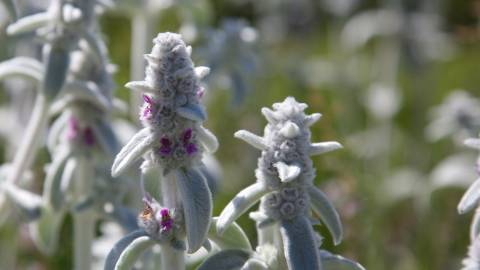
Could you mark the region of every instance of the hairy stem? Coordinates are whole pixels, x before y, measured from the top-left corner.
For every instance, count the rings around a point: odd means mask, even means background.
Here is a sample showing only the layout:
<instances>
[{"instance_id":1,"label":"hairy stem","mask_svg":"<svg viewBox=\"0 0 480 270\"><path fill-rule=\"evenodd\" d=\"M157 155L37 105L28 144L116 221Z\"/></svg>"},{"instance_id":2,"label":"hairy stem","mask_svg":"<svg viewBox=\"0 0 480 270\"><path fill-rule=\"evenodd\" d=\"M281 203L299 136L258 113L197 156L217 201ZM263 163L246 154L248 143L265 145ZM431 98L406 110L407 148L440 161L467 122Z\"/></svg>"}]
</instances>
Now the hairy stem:
<instances>
[{"instance_id":1,"label":"hairy stem","mask_svg":"<svg viewBox=\"0 0 480 270\"><path fill-rule=\"evenodd\" d=\"M130 60L131 64L130 69L130 79L133 81L143 80L146 60L144 58L144 54L149 46L151 45L151 38L154 27L158 19L151 15L147 12L139 13L132 17L131 38L132 42L131 47ZM141 94L136 91L130 91L130 105L132 119L138 119L138 109L142 102Z\"/></svg>"},{"instance_id":2,"label":"hairy stem","mask_svg":"<svg viewBox=\"0 0 480 270\"><path fill-rule=\"evenodd\" d=\"M10 183L17 183L25 172L30 166L37 152L39 142L42 137L42 133L46 126L48 111L48 106L46 98L43 94L39 93L36 97L35 103L31 115L32 115L29 121L22 141L12 163L12 170L7 181Z\"/></svg>"},{"instance_id":3,"label":"hairy stem","mask_svg":"<svg viewBox=\"0 0 480 270\"><path fill-rule=\"evenodd\" d=\"M177 250L173 248L170 245L166 244L161 246L162 264L162 269L179 270L185 270L185 256L183 251ZM171 173L162 180L162 197L163 205L169 208L180 209L180 203L177 192L176 188L175 177L175 173Z\"/></svg>"},{"instance_id":4,"label":"hairy stem","mask_svg":"<svg viewBox=\"0 0 480 270\"><path fill-rule=\"evenodd\" d=\"M96 218L94 210L89 208L83 211L73 213L74 246L74 270L91 270L92 254L92 243L95 236L95 224ZM91 189L94 181L93 167L89 160L85 158L79 158L78 166L76 172L76 176L77 176L75 185L76 201L81 200L91 193Z\"/></svg>"}]
</instances>

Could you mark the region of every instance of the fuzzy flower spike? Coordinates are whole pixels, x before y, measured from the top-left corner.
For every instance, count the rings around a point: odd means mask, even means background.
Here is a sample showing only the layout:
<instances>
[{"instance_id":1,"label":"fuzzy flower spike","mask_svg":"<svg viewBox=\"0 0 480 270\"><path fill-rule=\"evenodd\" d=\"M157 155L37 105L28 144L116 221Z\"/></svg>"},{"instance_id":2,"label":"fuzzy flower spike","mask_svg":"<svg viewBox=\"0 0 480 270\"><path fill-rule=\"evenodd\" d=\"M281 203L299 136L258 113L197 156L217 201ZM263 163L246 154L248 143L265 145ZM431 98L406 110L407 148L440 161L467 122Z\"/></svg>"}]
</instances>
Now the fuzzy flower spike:
<instances>
[{"instance_id":1,"label":"fuzzy flower spike","mask_svg":"<svg viewBox=\"0 0 480 270\"><path fill-rule=\"evenodd\" d=\"M288 97L281 103L274 103L273 110L263 107L262 112L268 121L263 138L244 130L235 133L235 137L242 139L254 147L262 151L256 171L257 182L243 190L228 204L221 214L217 223L217 231L221 233L236 219L261 198L260 211L255 215L259 226L275 223L279 223L284 253L289 269L321 269L321 257L317 250L317 242L310 219L310 208L317 215L330 231L336 245L342 240L342 227L338 214L326 196L312 184L315 174L310 156L332 151L343 147L337 142L310 143L310 135L309 127L322 116L318 113L307 115L303 112L308 106L303 103L298 103L293 97Z\"/></svg>"},{"instance_id":2,"label":"fuzzy flower spike","mask_svg":"<svg viewBox=\"0 0 480 270\"><path fill-rule=\"evenodd\" d=\"M210 71L205 67L195 67L190 57L191 47L186 45L180 35L171 33L161 33L153 40L154 46L150 54L145 55L148 62L145 80L129 82L126 87L143 92L144 96L144 104L140 113L140 118L144 126L123 148L116 157L112 167L112 176L118 176L133 163L143 156L144 160L142 167L144 171L153 167L160 168L165 178L174 177L176 188L184 210L186 233L189 253L195 251L204 243L209 226L212 208L211 195L204 176L198 168L202 165L201 158L204 151L214 152L218 146L218 142L213 134L202 126L207 117L204 107L199 103L203 89L198 81Z\"/></svg>"}]
</instances>

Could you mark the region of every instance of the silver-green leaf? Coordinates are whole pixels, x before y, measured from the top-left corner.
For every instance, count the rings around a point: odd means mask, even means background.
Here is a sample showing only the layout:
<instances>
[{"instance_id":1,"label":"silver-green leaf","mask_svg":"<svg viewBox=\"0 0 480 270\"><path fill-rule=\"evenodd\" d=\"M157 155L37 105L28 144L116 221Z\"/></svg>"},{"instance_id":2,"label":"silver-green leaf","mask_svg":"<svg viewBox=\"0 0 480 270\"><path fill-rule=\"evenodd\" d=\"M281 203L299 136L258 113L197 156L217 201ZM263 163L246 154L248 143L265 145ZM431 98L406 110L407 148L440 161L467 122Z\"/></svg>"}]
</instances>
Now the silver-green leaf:
<instances>
[{"instance_id":1,"label":"silver-green leaf","mask_svg":"<svg viewBox=\"0 0 480 270\"><path fill-rule=\"evenodd\" d=\"M197 169L186 168L182 168L176 171L176 186L183 204L188 248L188 253L192 253L200 248L207 237L212 214L212 200L209 188L205 178Z\"/></svg>"},{"instance_id":2,"label":"silver-green leaf","mask_svg":"<svg viewBox=\"0 0 480 270\"><path fill-rule=\"evenodd\" d=\"M318 256L317 251L314 232L308 219L302 216L298 216L291 220L282 220L280 226L280 231L284 246L285 257L287 261L288 267L291 270L321 270L321 264Z\"/></svg>"},{"instance_id":3,"label":"silver-green leaf","mask_svg":"<svg viewBox=\"0 0 480 270\"><path fill-rule=\"evenodd\" d=\"M197 270L239 270L245 263L250 257L251 253L244 250L229 249L231 250L225 250L221 251L214 255L206 259L200 266Z\"/></svg>"},{"instance_id":4,"label":"silver-green leaf","mask_svg":"<svg viewBox=\"0 0 480 270\"><path fill-rule=\"evenodd\" d=\"M229 203L224 209L220 215L216 224L217 230L221 235L229 225L234 221L254 204L260 200L262 196L268 193L267 189L260 183L256 183L249 186L238 193Z\"/></svg>"},{"instance_id":5,"label":"silver-green leaf","mask_svg":"<svg viewBox=\"0 0 480 270\"><path fill-rule=\"evenodd\" d=\"M120 151L115 158L112 168L112 176L116 177L119 175L144 154L155 144L154 136L149 128L144 128L132 137L132 138Z\"/></svg>"},{"instance_id":6,"label":"silver-green leaf","mask_svg":"<svg viewBox=\"0 0 480 270\"><path fill-rule=\"evenodd\" d=\"M311 205L315 213L317 214L328 229L332 236L335 244L339 244L343 237L343 230L339 215L338 214L333 205L323 192L316 188L313 187L308 190L310 197Z\"/></svg>"},{"instance_id":7,"label":"silver-green leaf","mask_svg":"<svg viewBox=\"0 0 480 270\"><path fill-rule=\"evenodd\" d=\"M457 208L459 213L463 214L471 210L477 206L480 200L480 178L479 178L470 186L463 196Z\"/></svg>"}]
</instances>

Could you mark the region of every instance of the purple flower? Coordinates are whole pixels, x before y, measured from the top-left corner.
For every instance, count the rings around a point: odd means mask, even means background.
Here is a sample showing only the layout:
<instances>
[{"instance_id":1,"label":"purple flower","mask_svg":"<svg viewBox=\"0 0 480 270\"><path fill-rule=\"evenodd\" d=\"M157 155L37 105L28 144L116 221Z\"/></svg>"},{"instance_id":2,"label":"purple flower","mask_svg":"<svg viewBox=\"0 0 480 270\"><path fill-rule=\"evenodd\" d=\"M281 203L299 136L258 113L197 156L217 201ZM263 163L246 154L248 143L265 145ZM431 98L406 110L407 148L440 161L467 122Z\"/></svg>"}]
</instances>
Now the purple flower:
<instances>
[{"instance_id":1,"label":"purple flower","mask_svg":"<svg viewBox=\"0 0 480 270\"><path fill-rule=\"evenodd\" d=\"M186 145L186 152L189 154L187 155L191 155L197 152L198 151L197 146L193 143L189 143L191 144Z\"/></svg>"},{"instance_id":2,"label":"purple flower","mask_svg":"<svg viewBox=\"0 0 480 270\"><path fill-rule=\"evenodd\" d=\"M95 143L95 137L93 131L90 127L86 127L84 130L83 134L83 138L86 145L89 146L93 146Z\"/></svg>"},{"instance_id":3,"label":"purple flower","mask_svg":"<svg viewBox=\"0 0 480 270\"><path fill-rule=\"evenodd\" d=\"M184 145L187 145L192 137L192 130L193 129L189 128L185 130L182 136L182 141Z\"/></svg>"},{"instance_id":4,"label":"purple flower","mask_svg":"<svg viewBox=\"0 0 480 270\"><path fill-rule=\"evenodd\" d=\"M70 117L68 124L68 128L67 137L69 140L74 140L78 135L79 129L80 131L78 120L74 117Z\"/></svg>"},{"instance_id":5,"label":"purple flower","mask_svg":"<svg viewBox=\"0 0 480 270\"><path fill-rule=\"evenodd\" d=\"M169 155L172 151L172 146L171 148L172 143L168 138L164 137L160 139L160 143L161 145L159 150L160 154L164 156Z\"/></svg>"},{"instance_id":6,"label":"purple flower","mask_svg":"<svg viewBox=\"0 0 480 270\"><path fill-rule=\"evenodd\" d=\"M170 210L166 208L162 208L160 211L161 216L160 227L161 232L166 232L172 229L173 225L173 220L170 215L169 211Z\"/></svg>"},{"instance_id":7,"label":"purple flower","mask_svg":"<svg viewBox=\"0 0 480 270\"><path fill-rule=\"evenodd\" d=\"M143 95L143 99L146 104L147 102L147 105L144 110L143 109L142 115L144 119L151 119L153 115L153 108L152 110L153 103L152 98L147 95Z\"/></svg>"},{"instance_id":8,"label":"purple flower","mask_svg":"<svg viewBox=\"0 0 480 270\"><path fill-rule=\"evenodd\" d=\"M201 99L203 97L205 90L203 87L200 87L198 88L196 93L198 98Z\"/></svg>"}]
</instances>

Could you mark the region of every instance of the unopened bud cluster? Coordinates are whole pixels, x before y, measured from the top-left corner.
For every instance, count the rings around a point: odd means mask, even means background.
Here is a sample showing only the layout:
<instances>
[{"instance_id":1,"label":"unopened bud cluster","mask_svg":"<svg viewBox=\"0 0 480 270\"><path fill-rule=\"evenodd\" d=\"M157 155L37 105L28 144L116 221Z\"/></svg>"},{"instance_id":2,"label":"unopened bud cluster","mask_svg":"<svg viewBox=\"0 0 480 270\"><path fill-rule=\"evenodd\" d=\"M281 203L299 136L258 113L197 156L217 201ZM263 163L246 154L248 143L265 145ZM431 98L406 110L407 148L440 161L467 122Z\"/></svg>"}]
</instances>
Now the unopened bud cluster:
<instances>
[{"instance_id":1,"label":"unopened bud cluster","mask_svg":"<svg viewBox=\"0 0 480 270\"><path fill-rule=\"evenodd\" d=\"M157 201L152 198L144 199L144 208L138 217L138 225L145 230L145 231L151 238L156 240L161 241L171 240L175 235L175 233L182 227L178 224L181 222L181 218L178 214L179 212L174 209L170 209L162 207L160 205Z\"/></svg>"}]
</instances>

